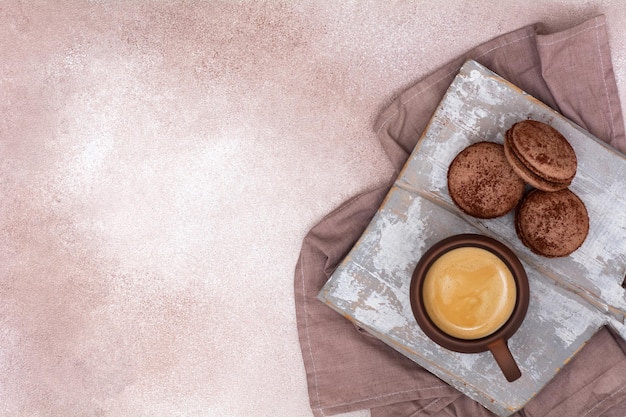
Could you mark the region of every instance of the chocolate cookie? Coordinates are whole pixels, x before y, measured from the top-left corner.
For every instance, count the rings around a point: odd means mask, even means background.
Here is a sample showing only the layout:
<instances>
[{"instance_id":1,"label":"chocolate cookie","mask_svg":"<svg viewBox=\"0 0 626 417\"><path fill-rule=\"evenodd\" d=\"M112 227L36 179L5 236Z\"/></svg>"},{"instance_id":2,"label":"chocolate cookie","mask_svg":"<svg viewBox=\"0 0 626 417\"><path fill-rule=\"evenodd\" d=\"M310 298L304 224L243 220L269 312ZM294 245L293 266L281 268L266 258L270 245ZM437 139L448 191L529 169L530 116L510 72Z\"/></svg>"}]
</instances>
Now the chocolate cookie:
<instances>
[{"instance_id":1,"label":"chocolate cookie","mask_svg":"<svg viewBox=\"0 0 626 417\"><path fill-rule=\"evenodd\" d=\"M544 191L556 191L567 188L571 183L576 173L577 167L577 160L575 152L564 136L554 128L542 122L531 120L525 120L514 124L506 133L504 144L507 159L516 173L530 185Z\"/></svg>"},{"instance_id":2,"label":"chocolate cookie","mask_svg":"<svg viewBox=\"0 0 626 417\"><path fill-rule=\"evenodd\" d=\"M491 142L478 142L462 150L454 159L449 167L447 177L449 194L456 205L465 213L478 218L494 218L504 215L515 207L523 196L525 183L513 170L505 157L503 145Z\"/></svg>"},{"instance_id":3,"label":"chocolate cookie","mask_svg":"<svg viewBox=\"0 0 626 417\"><path fill-rule=\"evenodd\" d=\"M548 257L561 257L569 255L582 245L589 231L589 217L585 206L578 196L568 189L552 192L547 192L535 189L530 191L523 199L516 212L515 225L517 233L524 245L537 254Z\"/></svg>"}]
</instances>

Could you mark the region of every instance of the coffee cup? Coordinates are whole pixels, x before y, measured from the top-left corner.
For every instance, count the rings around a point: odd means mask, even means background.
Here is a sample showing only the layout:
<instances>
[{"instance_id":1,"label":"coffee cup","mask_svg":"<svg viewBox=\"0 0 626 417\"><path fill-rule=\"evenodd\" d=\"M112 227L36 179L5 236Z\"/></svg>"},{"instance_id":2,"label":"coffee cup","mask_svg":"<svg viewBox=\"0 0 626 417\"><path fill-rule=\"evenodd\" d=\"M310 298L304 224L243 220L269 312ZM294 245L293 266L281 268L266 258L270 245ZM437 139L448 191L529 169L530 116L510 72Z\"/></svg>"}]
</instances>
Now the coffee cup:
<instances>
[{"instance_id":1,"label":"coffee cup","mask_svg":"<svg viewBox=\"0 0 626 417\"><path fill-rule=\"evenodd\" d=\"M507 380L511 382L521 377L521 372L506 343L523 322L529 303L529 286L526 272L516 255L504 244L487 236L475 234L462 234L449 237L433 245L419 260L413 273L410 289L411 306L416 320L423 332L431 339L444 348L461 353L476 353L490 350Z\"/></svg>"}]
</instances>

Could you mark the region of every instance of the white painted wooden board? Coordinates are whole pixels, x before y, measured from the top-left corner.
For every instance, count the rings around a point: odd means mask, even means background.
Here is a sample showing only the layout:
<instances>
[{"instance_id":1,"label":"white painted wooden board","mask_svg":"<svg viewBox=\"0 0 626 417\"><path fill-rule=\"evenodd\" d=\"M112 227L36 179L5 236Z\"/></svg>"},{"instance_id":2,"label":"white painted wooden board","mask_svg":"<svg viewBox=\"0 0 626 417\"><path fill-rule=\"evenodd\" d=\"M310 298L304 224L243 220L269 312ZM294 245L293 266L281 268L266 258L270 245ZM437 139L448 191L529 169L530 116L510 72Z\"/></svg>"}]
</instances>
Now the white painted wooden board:
<instances>
[{"instance_id":1,"label":"white painted wooden board","mask_svg":"<svg viewBox=\"0 0 626 417\"><path fill-rule=\"evenodd\" d=\"M626 271L626 159L576 125L474 61L468 61L456 77L383 204L358 242L338 267L320 293L318 298L340 313L500 416L511 415L541 390L601 326L608 324L626 339L626 299L622 285ZM481 220L464 215L452 202L447 191L447 167L456 154L471 143L486 140L502 143L506 131L513 123L529 118L549 123L565 135L576 151L579 164L577 174L570 188L585 202L590 216L590 234L581 248L567 258L549 259L534 254L522 245L515 233L513 212L497 219ZM479 233L491 236L507 244L520 257L529 275L531 299L527 316L519 330L509 341L509 346L522 371L522 378L512 383L507 382L489 352L474 354L455 353L440 347L426 337L415 321L410 307L409 290L412 271L420 256L432 245L443 238L460 233Z\"/></svg>"}]
</instances>

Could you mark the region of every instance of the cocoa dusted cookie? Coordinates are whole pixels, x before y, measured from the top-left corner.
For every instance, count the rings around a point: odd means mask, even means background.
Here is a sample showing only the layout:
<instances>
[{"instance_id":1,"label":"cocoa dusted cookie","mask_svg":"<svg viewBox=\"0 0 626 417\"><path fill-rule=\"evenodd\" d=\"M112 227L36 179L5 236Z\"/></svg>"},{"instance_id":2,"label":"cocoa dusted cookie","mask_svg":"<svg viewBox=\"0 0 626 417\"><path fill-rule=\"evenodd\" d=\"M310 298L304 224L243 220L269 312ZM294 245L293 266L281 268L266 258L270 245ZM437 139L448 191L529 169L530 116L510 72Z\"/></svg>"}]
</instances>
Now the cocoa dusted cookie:
<instances>
[{"instance_id":1,"label":"cocoa dusted cookie","mask_svg":"<svg viewBox=\"0 0 626 417\"><path fill-rule=\"evenodd\" d=\"M576 173L577 167L577 157L571 145L561 133L546 123L532 120L525 120L514 124L506 133L504 144L506 157L516 173L530 185L544 191L557 191L567 188L571 183Z\"/></svg>"},{"instance_id":2,"label":"cocoa dusted cookie","mask_svg":"<svg viewBox=\"0 0 626 417\"><path fill-rule=\"evenodd\" d=\"M465 148L454 158L449 167L447 177L449 194L456 205L465 213L472 216L485 219L499 217L511 211L518 203L523 196L525 183L513 170L505 157L503 145L491 142L479 142Z\"/></svg>"},{"instance_id":3,"label":"cocoa dusted cookie","mask_svg":"<svg viewBox=\"0 0 626 417\"><path fill-rule=\"evenodd\" d=\"M561 257L569 255L580 247L586 238L589 231L589 220L588 213L584 204L578 196L568 189L553 192L549 192L533 189L522 200L516 212L515 221L516 232L524 245L537 254L547 257Z\"/></svg>"}]
</instances>

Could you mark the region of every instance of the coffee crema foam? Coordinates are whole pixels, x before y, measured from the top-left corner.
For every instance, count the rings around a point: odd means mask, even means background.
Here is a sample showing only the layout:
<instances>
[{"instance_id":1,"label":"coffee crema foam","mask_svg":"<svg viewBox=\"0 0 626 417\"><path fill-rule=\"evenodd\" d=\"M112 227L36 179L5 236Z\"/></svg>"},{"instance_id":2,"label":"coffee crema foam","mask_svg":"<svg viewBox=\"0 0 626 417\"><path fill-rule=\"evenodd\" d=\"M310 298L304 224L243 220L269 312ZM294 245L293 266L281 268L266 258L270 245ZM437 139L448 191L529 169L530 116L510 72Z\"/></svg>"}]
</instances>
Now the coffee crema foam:
<instances>
[{"instance_id":1,"label":"coffee crema foam","mask_svg":"<svg viewBox=\"0 0 626 417\"><path fill-rule=\"evenodd\" d=\"M462 247L450 251L442 255L430 266L423 283L422 294L424 305L429 316L436 326L451 336L462 339L478 339L490 335L504 325L514 310L517 294L515 280L510 270L499 257L487 250L475 247Z\"/></svg>"}]
</instances>

